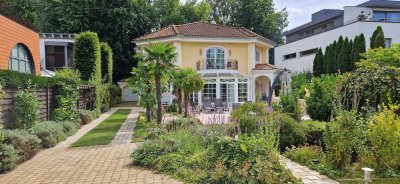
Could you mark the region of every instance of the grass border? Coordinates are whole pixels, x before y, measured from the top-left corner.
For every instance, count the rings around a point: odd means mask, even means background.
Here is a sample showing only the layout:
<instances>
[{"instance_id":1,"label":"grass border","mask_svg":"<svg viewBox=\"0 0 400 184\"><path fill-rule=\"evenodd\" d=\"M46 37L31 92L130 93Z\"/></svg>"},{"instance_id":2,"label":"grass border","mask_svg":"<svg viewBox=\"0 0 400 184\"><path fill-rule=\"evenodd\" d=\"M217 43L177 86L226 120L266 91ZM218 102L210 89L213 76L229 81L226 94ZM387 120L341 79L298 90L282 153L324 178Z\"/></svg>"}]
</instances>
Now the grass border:
<instances>
[{"instance_id":1,"label":"grass border","mask_svg":"<svg viewBox=\"0 0 400 184\"><path fill-rule=\"evenodd\" d=\"M87 133L77 141L73 143L70 147L80 147L87 146L102 145L106 145L110 143L112 141L122 125L125 121L132 110L130 109L118 109L117 111L113 113L113 114Z\"/></svg>"}]
</instances>

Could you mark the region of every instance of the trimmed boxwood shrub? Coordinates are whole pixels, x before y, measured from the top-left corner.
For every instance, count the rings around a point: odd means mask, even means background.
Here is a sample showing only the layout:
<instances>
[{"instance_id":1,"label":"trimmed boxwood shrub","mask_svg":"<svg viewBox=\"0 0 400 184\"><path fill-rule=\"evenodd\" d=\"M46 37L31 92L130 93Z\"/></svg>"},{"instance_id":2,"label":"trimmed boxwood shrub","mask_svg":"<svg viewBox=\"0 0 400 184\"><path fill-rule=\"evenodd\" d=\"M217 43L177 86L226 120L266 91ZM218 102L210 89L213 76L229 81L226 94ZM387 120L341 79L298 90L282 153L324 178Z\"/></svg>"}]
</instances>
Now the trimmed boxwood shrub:
<instances>
[{"instance_id":1,"label":"trimmed boxwood shrub","mask_svg":"<svg viewBox=\"0 0 400 184\"><path fill-rule=\"evenodd\" d=\"M51 87L55 86L56 82L57 81L53 78L49 77L42 77L30 74L20 73L15 71L5 70L0 70L0 85L9 87L20 88L26 88L29 80L33 84L39 88L46 87Z\"/></svg>"},{"instance_id":2,"label":"trimmed boxwood shrub","mask_svg":"<svg viewBox=\"0 0 400 184\"><path fill-rule=\"evenodd\" d=\"M101 72L103 81L107 82L108 83L112 83L113 67L113 55L111 47L106 43L101 43Z\"/></svg>"},{"instance_id":3,"label":"trimmed boxwood shrub","mask_svg":"<svg viewBox=\"0 0 400 184\"><path fill-rule=\"evenodd\" d=\"M65 122L56 122L62 125L64 133L68 136L70 136L76 133L77 131L77 129L79 125L76 124L78 123L72 122L67 121Z\"/></svg>"},{"instance_id":4,"label":"trimmed boxwood shrub","mask_svg":"<svg viewBox=\"0 0 400 184\"><path fill-rule=\"evenodd\" d=\"M27 160L31 158L40 150L41 146L41 140L36 136L31 134L27 131L25 130L21 130L17 129L11 130L0 129L0 136L5 138L4 139L3 143L11 145L13 145L19 156L19 160L17 161L21 162Z\"/></svg>"},{"instance_id":5,"label":"trimmed boxwood shrub","mask_svg":"<svg viewBox=\"0 0 400 184\"><path fill-rule=\"evenodd\" d=\"M12 169L16 166L18 159L17 151L14 148L14 146L6 144L0 144L0 172L4 172L8 171Z\"/></svg>"},{"instance_id":6,"label":"trimmed boxwood shrub","mask_svg":"<svg viewBox=\"0 0 400 184\"><path fill-rule=\"evenodd\" d=\"M62 124L60 123L53 122L49 121L50 122L44 122L40 123L33 127L33 133L42 140L42 147L47 148L53 147L54 146L59 142L63 140L67 137L65 133L64 132L64 128Z\"/></svg>"},{"instance_id":7,"label":"trimmed boxwood shrub","mask_svg":"<svg viewBox=\"0 0 400 184\"><path fill-rule=\"evenodd\" d=\"M101 55L100 42L97 33L86 31L88 32L83 32L75 36L75 42L73 50L73 57L76 69L80 72L82 80L88 81L91 79L97 81L101 81Z\"/></svg>"}]
</instances>

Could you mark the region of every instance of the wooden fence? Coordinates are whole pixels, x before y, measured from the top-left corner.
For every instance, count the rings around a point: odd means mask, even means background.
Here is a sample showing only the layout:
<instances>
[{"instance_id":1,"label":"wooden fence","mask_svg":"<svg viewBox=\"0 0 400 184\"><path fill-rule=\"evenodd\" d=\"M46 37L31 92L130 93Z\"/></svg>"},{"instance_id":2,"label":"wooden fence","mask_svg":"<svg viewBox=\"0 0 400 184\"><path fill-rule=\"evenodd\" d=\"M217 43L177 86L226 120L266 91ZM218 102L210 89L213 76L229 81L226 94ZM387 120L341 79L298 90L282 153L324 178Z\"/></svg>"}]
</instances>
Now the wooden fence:
<instances>
[{"instance_id":1,"label":"wooden fence","mask_svg":"<svg viewBox=\"0 0 400 184\"><path fill-rule=\"evenodd\" d=\"M49 120L54 109L54 98L57 94L56 88L41 88L37 90L37 96L40 103L40 119L43 121ZM13 101L17 94L18 89L14 88L4 87L3 90L6 93L2 101L0 101L1 110L0 113L0 121L5 125L3 126L8 127L12 124L11 120L10 113L13 103ZM93 87L87 86L82 86L78 88L80 95L79 101L78 99L77 104L77 109L88 109L92 110L94 105L94 93Z\"/></svg>"}]
</instances>

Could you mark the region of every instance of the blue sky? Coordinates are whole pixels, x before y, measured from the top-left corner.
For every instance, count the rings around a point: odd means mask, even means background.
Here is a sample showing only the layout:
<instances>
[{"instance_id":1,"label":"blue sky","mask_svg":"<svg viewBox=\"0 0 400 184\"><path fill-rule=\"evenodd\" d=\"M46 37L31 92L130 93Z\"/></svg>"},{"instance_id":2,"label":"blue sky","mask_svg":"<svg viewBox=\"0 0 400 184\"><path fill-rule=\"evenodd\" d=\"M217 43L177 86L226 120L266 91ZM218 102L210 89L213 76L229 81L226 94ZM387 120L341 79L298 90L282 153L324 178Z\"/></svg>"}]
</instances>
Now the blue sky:
<instances>
[{"instance_id":1,"label":"blue sky","mask_svg":"<svg viewBox=\"0 0 400 184\"><path fill-rule=\"evenodd\" d=\"M311 14L318 11L322 9L343 9L344 6L352 6L360 4L368 0L274 0L275 7L279 10L286 8L289 14L288 21L289 19L289 25L287 29L291 29L311 21Z\"/></svg>"}]
</instances>

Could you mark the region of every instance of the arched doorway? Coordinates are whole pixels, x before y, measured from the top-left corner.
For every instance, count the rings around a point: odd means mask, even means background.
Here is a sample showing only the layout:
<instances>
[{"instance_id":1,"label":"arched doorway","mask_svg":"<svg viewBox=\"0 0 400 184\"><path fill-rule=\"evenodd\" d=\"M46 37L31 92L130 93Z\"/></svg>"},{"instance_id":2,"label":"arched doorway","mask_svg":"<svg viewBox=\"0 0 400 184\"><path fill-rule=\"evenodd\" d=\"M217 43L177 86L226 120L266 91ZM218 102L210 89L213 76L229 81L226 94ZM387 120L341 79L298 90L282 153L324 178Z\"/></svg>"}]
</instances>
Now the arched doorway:
<instances>
[{"instance_id":1,"label":"arched doorway","mask_svg":"<svg viewBox=\"0 0 400 184\"><path fill-rule=\"evenodd\" d=\"M266 76L260 76L255 79L255 97L256 101L268 101L271 88L271 80Z\"/></svg>"}]
</instances>

